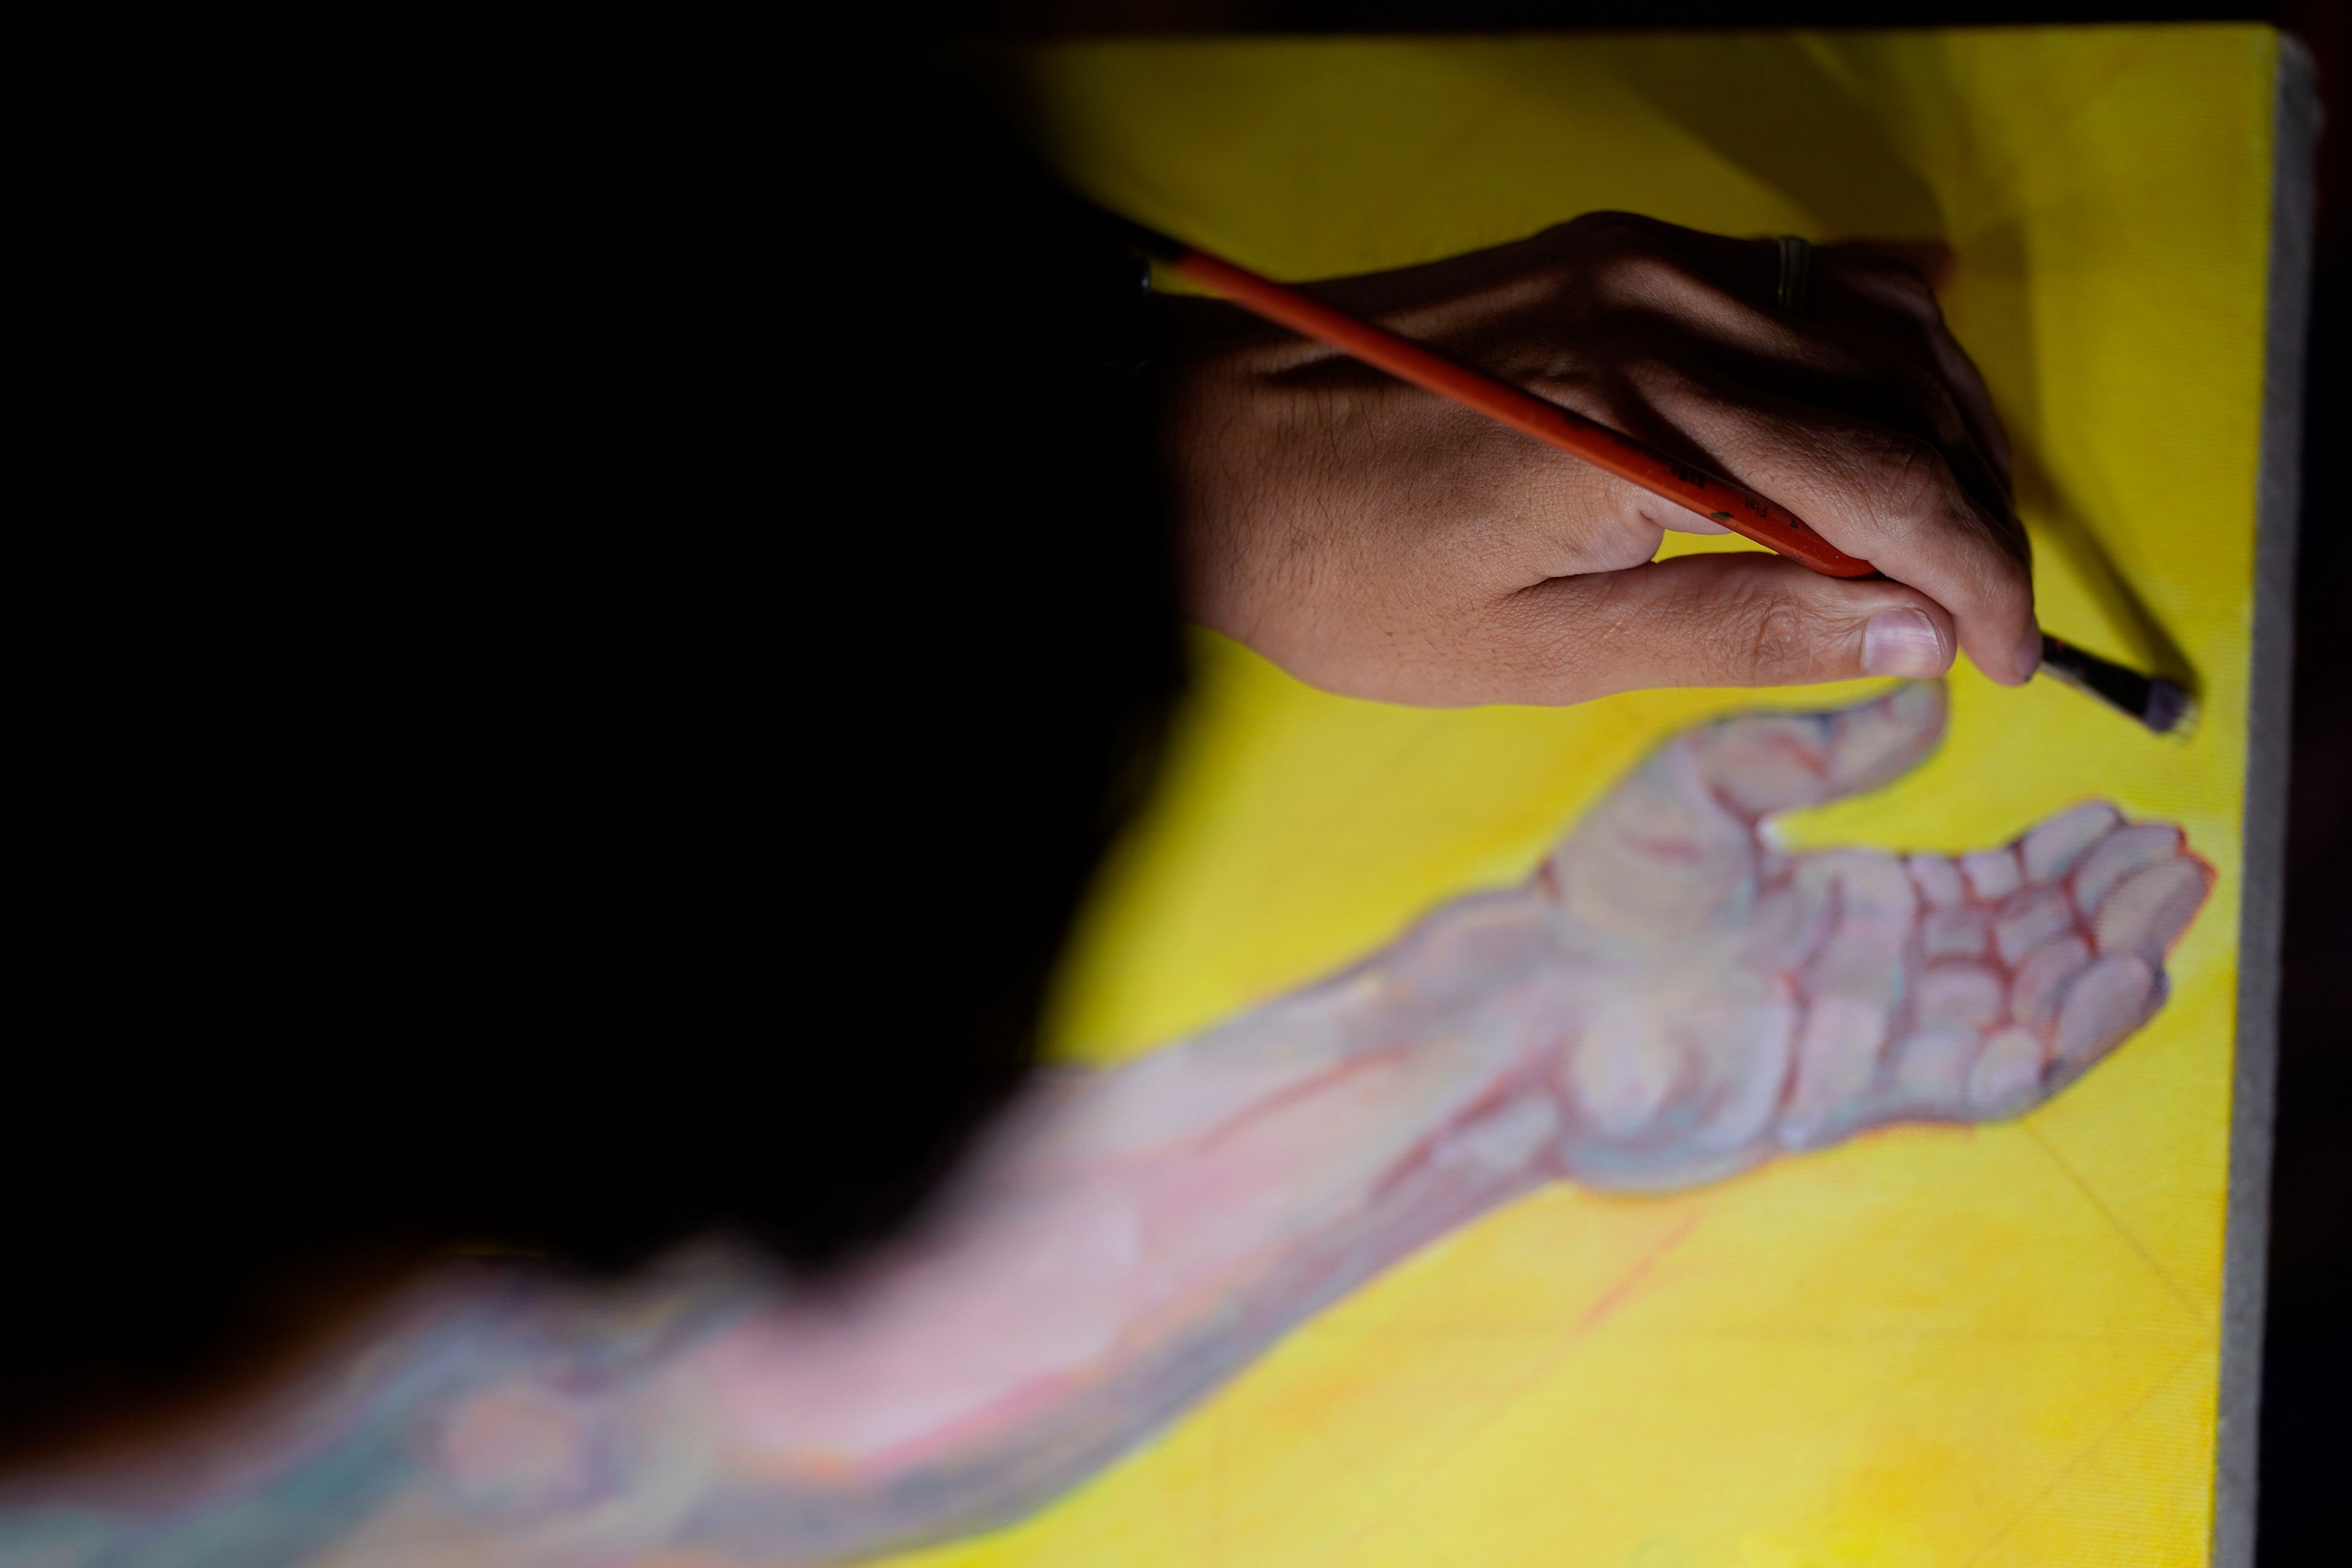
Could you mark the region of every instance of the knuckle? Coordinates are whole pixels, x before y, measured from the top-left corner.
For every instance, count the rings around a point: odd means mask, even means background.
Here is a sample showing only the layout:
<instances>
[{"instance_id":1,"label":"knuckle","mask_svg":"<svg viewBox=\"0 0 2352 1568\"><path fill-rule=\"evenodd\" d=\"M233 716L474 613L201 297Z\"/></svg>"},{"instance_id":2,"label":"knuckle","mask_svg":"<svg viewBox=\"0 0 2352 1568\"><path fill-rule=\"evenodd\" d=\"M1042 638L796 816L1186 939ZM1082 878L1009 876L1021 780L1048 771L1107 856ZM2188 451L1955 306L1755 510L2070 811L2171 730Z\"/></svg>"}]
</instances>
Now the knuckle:
<instances>
[{"instance_id":1,"label":"knuckle","mask_svg":"<svg viewBox=\"0 0 2352 1568\"><path fill-rule=\"evenodd\" d=\"M1675 260L1656 249L1643 246L1628 246L1612 251L1596 262L1596 280L1600 287L1617 300L1644 301L1654 300L1667 294L1685 278L1685 270Z\"/></svg>"},{"instance_id":2,"label":"knuckle","mask_svg":"<svg viewBox=\"0 0 2352 1568\"><path fill-rule=\"evenodd\" d=\"M2005 530L1996 535L1997 547L1984 552L1988 559L1986 574L1989 580L1983 595L1992 604L2012 614L2030 613L2034 599L2029 546L2023 544L2021 531L2018 536L2019 542L2012 545Z\"/></svg>"},{"instance_id":3,"label":"knuckle","mask_svg":"<svg viewBox=\"0 0 2352 1568\"><path fill-rule=\"evenodd\" d=\"M1700 617L1712 622L1703 641L1713 647L1721 677L1739 684L1771 685L1803 679L1814 670L1830 628L1802 600L1759 585L1743 585L1703 606L1694 605Z\"/></svg>"},{"instance_id":4,"label":"knuckle","mask_svg":"<svg viewBox=\"0 0 2352 1568\"><path fill-rule=\"evenodd\" d=\"M1601 213L1582 216L1568 226L1580 231L1581 260L1590 276L1601 285L1637 291L1681 271L1650 221L1623 213Z\"/></svg>"},{"instance_id":5,"label":"knuckle","mask_svg":"<svg viewBox=\"0 0 2352 1568\"><path fill-rule=\"evenodd\" d=\"M1946 510L1955 489L1955 480L1942 454L1929 442L1904 432L1877 428L1869 438L1870 487L1874 508L1881 515L1894 521L1916 521Z\"/></svg>"},{"instance_id":6,"label":"knuckle","mask_svg":"<svg viewBox=\"0 0 2352 1568\"><path fill-rule=\"evenodd\" d=\"M1940 321L1940 306L1933 289L1924 275L1907 262L1892 262L1884 284L1891 302L1923 322Z\"/></svg>"},{"instance_id":7,"label":"knuckle","mask_svg":"<svg viewBox=\"0 0 2352 1568\"><path fill-rule=\"evenodd\" d=\"M1647 236L1650 221L1632 212L1604 209L1581 215L1557 226L1559 231L1575 233L1594 240L1622 243Z\"/></svg>"},{"instance_id":8,"label":"knuckle","mask_svg":"<svg viewBox=\"0 0 2352 1568\"><path fill-rule=\"evenodd\" d=\"M1761 683L1801 672L1811 666L1816 629L1813 618L1791 600L1774 598L1753 607L1744 639L1747 670Z\"/></svg>"},{"instance_id":9,"label":"knuckle","mask_svg":"<svg viewBox=\"0 0 2352 1568\"><path fill-rule=\"evenodd\" d=\"M1653 403L1710 401L1710 394L1687 367L1648 335L1627 335L1613 342L1607 368L1608 376L1617 384Z\"/></svg>"},{"instance_id":10,"label":"knuckle","mask_svg":"<svg viewBox=\"0 0 2352 1568\"><path fill-rule=\"evenodd\" d=\"M1943 443L1958 446L1969 440L1969 426L1963 408L1947 380L1933 370L1905 359L1893 362L1891 377L1920 412L1927 426Z\"/></svg>"},{"instance_id":11,"label":"knuckle","mask_svg":"<svg viewBox=\"0 0 2352 1568\"><path fill-rule=\"evenodd\" d=\"M1789 362L1814 374L1860 385L1885 378L1878 359L1855 345L1800 323L1788 336L1785 353Z\"/></svg>"},{"instance_id":12,"label":"knuckle","mask_svg":"<svg viewBox=\"0 0 2352 1568\"><path fill-rule=\"evenodd\" d=\"M1848 256L1846 261L1856 287L1881 304L1926 323L1941 322L1940 303L1927 277L1911 261L1899 257L1866 253Z\"/></svg>"}]
</instances>

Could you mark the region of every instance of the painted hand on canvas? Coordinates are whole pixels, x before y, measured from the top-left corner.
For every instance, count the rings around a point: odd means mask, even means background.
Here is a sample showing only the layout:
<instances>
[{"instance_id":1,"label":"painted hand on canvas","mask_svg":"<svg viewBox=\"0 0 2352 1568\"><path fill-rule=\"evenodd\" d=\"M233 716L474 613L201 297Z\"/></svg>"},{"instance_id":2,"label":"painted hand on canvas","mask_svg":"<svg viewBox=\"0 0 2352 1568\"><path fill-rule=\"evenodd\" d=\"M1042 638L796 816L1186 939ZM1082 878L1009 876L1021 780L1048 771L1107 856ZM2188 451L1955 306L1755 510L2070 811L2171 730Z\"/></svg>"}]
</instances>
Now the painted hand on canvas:
<instances>
[{"instance_id":1,"label":"painted hand on canvas","mask_svg":"<svg viewBox=\"0 0 2352 1568\"><path fill-rule=\"evenodd\" d=\"M1031 1511L1144 1440L1321 1308L1444 1233L1548 1181L1653 1191L1684 1188L1895 1121L2006 1118L2062 1090L2147 1020L2165 999L2164 954L2196 915L2211 879L2175 828L2078 805L2002 847L1954 859L1855 849L1787 855L1762 830L1769 815L1885 784L1932 750L1945 721L1942 688L1916 684L1843 712L1738 716L1675 737L1607 794L1519 888L1457 899L1349 971L1119 1068L1047 1074L932 1221L853 1277L799 1290L738 1265L648 1280L615 1309L546 1285L430 1308L372 1352L373 1392L336 1394L291 1424L314 1435L225 1469L240 1477L207 1497L110 1514L0 1510L0 1561L27 1543L58 1563L111 1561L123 1549L214 1540L299 1544L266 1560L331 1564L632 1563L683 1549L697 1564L844 1561L975 1531Z\"/></svg>"},{"instance_id":2,"label":"painted hand on canvas","mask_svg":"<svg viewBox=\"0 0 2352 1568\"><path fill-rule=\"evenodd\" d=\"M1917 684L1843 712L1740 716L1680 735L1619 784L1519 889L1449 903L1359 967L1128 1066L1048 1082L936 1226L832 1298L785 1302L700 1351L695 1373L719 1408L748 1552L786 1537L811 1561L956 1533L1017 1516L1113 1458L1328 1302L1467 1218L1545 1181L1653 1191L1684 1187L1895 1121L2006 1118L2061 1091L2150 1017L2165 999L2164 954L2194 918L2212 877L2168 824L2130 824L2095 802L2058 814L2010 845L1952 859L1853 849L1788 856L1759 829L1769 815L1882 785L1922 759L1942 732L1941 687Z\"/></svg>"}]
</instances>

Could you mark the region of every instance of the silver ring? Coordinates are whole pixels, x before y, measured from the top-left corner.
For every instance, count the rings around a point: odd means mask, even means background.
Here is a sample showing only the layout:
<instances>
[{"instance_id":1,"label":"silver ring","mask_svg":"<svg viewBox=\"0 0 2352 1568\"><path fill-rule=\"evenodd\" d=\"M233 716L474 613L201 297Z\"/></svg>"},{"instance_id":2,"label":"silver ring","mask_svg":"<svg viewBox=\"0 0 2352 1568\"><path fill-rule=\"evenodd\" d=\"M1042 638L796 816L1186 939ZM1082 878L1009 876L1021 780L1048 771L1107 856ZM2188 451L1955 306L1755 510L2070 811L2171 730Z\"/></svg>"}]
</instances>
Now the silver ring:
<instances>
[{"instance_id":1,"label":"silver ring","mask_svg":"<svg viewBox=\"0 0 2352 1568\"><path fill-rule=\"evenodd\" d=\"M1812 247L1805 238L1790 235L1779 236L1779 272L1777 302L1780 309L1792 315L1803 316L1807 308Z\"/></svg>"}]
</instances>

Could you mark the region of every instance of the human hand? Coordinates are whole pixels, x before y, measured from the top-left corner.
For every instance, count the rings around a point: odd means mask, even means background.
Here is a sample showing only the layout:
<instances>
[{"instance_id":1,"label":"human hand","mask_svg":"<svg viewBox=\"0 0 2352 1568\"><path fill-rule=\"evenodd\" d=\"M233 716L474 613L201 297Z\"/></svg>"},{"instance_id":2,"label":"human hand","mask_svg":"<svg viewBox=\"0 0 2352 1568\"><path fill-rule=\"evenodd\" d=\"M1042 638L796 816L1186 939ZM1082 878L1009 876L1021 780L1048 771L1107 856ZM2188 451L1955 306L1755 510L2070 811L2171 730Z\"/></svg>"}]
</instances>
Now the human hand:
<instances>
[{"instance_id":1,"label":"human hand","mask_svg":"<svg viewBox=\"0 0 2352 1568\"><path fill-rule=\"evenodd\" d=\"M1347 694L1423 704L1566 703L1645 686L1796 683L1871 675L1937 676L1961 647L1994 680L2021 682L2040 659L2026 542L2007 502L2009 447L1980 377L1944 326L1931 288L1915 266L1868 247L1816 249L1808 315L1799 320L1774 309L1778 249L1621 214L1594 214L1519 242L1423 267L1312 285L1308 292L1782 501L1847 553L1871 560L1890 581L1835 581L1777 556L1745 552L1651 562L1666 530L1720 533L1720 526L1466 409L1211 300L1162 300L1179 351L1165 430L1176 486L1180 547L1189 612L1317 685Z\"/></svg>"}]
</instances>

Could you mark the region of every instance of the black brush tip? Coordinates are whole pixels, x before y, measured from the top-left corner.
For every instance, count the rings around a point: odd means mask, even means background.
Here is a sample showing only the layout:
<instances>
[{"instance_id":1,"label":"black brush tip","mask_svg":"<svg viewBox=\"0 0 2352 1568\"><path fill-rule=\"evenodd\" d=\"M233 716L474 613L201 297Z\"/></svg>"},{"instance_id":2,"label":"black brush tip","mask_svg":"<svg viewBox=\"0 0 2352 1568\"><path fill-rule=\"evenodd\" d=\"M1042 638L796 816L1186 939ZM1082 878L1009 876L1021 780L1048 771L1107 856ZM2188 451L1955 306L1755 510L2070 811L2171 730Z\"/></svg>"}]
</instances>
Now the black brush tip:
<instances>
[{"instance_id":1,"label":"black brush tip","mask_svg":"<svg viewBox=\"0 0 2352 1568\"><path fill-rule=\"evenodd\" d=\"M2165 678L2148 676L2086 652L2045 633L2042 639L2042 670L2067 684L2093 695L2158 734L2187 734L2193 726L2197 707L2193 695L2181 684Z\"/></svg>"},{"instance_id":2,"label":"black brush tip","mask_svg":"<svg viewBox=\"0 0 2352 1568\"><path fill-rule=\"evenodd\" d=\"M2151 679L2151 690L2142 721L2157 733L2186 736L2193 729L2197 711L2196 700L2179 684L2162 678Z\"/></svg>"}]
</instances>

